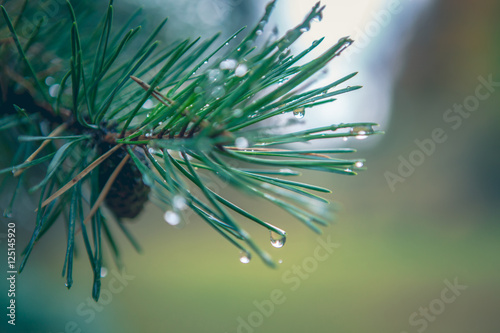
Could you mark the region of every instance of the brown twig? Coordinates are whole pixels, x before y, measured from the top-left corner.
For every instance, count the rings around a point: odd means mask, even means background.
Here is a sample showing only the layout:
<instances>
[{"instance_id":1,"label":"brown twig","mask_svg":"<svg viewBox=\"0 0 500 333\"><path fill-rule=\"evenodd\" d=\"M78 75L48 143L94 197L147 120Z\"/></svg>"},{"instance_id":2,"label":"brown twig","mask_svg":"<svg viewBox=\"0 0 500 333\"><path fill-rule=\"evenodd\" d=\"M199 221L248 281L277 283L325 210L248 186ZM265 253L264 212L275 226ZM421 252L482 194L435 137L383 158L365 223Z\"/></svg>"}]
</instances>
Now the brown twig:
<instances>
[{"instance_id":1,"label":"brown twig","mask_svg":"<svg viewBox=\"0 0 500 333\"><path fill-rule=\"evenodd\" d=\"M96 167L106 159L115 151L123 145L119 144L112 148L93 162L86 168L75 177L57 191L51 196L42 203L41 207L44 207L64 193L75 185L79 181L89 173Z\"/></svg>"},{"instance_id":2,"label":"brown twig","mask_svg":"<svg viewBox=\"0 0 500 333\"><path fill-rule=\"evenodd\" d=\"M83 223L84 224L88 223L97 211L100 206L105 199L110 189L118 175L130 157L128 153L121 161L110 176L103 188L101 192L95 202L90 211L87 215Z\"/></svg>"},{"instance_id":3,"label":"brown twig","mask_svg":"<svg viewBox=\"0 0 500 333\"><path fill-rule=\"evenodd\" d=\"M26 163L30 162L41 152L44 147L48 145L50 141L53 141L51 139L47 139L42 142L42 143L39 148L32 153L26 160L24 163ZM53 130L48 136L49 137L53 137L57 136L61 133L67 128L67 124L63 123ZM20 169L14 173L14 177L17 177L23 173L26 169L27 168L24 168Z\"/></svg>"}]
</instances>

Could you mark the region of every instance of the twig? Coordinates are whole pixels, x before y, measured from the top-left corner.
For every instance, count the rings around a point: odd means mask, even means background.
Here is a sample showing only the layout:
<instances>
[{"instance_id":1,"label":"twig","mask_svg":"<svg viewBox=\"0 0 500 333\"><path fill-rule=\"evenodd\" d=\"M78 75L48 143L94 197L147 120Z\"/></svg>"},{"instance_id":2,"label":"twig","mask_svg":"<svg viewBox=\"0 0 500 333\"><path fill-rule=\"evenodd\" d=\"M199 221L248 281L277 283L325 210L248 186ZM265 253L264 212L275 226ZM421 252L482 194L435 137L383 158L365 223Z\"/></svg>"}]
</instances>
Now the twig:
<instances>
[{"instance_id":1,"label":"twig","mask_svg":"<svg viewBox=\"0 0 500 333\"><path fill-rule=\"evenodd\" d=\"M87 215L83 223L83 224L87 224L97 211L99 207L106 197L110 189L118 175L130 157L128 153L121 161L110 176L98 197L96 201Z\"/></svg>"},{"instance_id":2,"label":"twig","mask_svg":"<svg viewBox=\"0 0 500 333\"><path fill-rule=\"evenodd\" d=\"M42 143L39 148L28 157L24 163L26 163L30 162L41 152L44 147L48 145L51 140L47 139L42 142ZM63 123L52 131L48 136L49 137L53 137L57 136L61 133L67 128L67 124ZM24 168L20 169L14 173L14 177L17 177L23 173L23 172L27 169Z\"/></svg>"},{"instance_id":3,"label":"twig","mask_svg":"<svg viewBox=\"0 0 500 333\"><path fill-rule=\"evenodd\" d=\"M115 151L123 145L119 144L109 150L109 151L102 155L81 172L75 177L57 191L51 196L42 203L41 207L44 207L61 195L71 188L80 180L93 170L96 167L106 159Z\"/></svg>"}]
</instances>

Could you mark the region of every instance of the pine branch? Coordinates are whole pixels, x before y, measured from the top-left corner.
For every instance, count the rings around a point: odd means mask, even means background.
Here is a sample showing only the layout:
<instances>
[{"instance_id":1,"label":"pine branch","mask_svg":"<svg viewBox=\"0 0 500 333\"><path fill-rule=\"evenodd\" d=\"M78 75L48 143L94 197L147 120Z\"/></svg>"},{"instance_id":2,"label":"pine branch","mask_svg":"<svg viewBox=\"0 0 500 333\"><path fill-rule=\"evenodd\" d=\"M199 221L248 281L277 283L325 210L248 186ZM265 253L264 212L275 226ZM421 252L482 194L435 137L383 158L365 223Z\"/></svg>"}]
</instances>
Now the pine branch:
<instances>
[{"instance_id":1,"label":"pine branch","mask_svg":"<svg viewBox=\"0 0 500 333\"><path fill-rule=\"evenodd\" d=\"M339 56L353 41L344 37L314 60L301 64L302 60L324 40L318 40L294 57L288 48L303 34L307 32L315 19L321 19L324 7L317 3L301 23L280 38L258 47L258 41L273 10L275 1L269 3L259 23L237 44L234 39L245 32L243 28L215 47L219 34L207 40L187 40L163 46L156 39L166 23L166 18L135 50L131 50L132 41L141 37L141 27L129 28L141 12L137 11L115 34L113 1L109 2L106 12L95 30L80 30L89 18L78 18L72 4L67 0L68 14L65 20L38 25L30 38L23 39L15 32L28 3L13 5L21 13L13 23L6 9L0 5L7 28L0 32L10 34L10 42L0 46L0 73L8 73L0 79L2 95L0 135L9 135L6 130L14 128L21 134L18 139L25 147L13 161L13 165L0 170L0 174L14 171L14 176L25 175L34 165L45 166L47 174L29 191L39 193L36 225L19 270L23 269L34 246L61 215L66 214L68 231L66 255L63 267L67 287L71 288L75 238L81 234L94 275L93 298L99 299L102 259L102 233L110 244L117 266L121 266L119 250L102 208L106 205L122 231L136 249L141 249L122 220L134 218L140 213L149 197L164 210L166 223L177 225L188 210L198 216L240 252L242 262L249 262L253 252L272 268L276 266L270 255L259 246L245 229L244 224L256 223L269 232L272 246L280 247L286 243L286 231L243 209L212 188L205 178L212 175L248 194L276 205L317 233L333 219L333 205L316 193L329 193L329 189L286 178L299 176L298 168L353 176L364 167L364 160L337 158L338 154L353 153L354 149L291 149L284 145L323 139L356 137L361 138L382 132L373 129L377 124L367 122L336 124L284 134L276 134L265 127L269 119L288 113L300 119L308 108L335 101L336 96L362 88L356 85L338 88L357 74L349 74L321 88L309 89L308 82L333 59ZM47 82L49 65L29 47L38 42L62 67L51 75L57 81L47 88L41 82ZM65 47L56 42L62 28L71 42ZM50 123L49 134L40 126L39 118ZM24 104L14 105L20 95Z\"/></svg>"}]
</instances>

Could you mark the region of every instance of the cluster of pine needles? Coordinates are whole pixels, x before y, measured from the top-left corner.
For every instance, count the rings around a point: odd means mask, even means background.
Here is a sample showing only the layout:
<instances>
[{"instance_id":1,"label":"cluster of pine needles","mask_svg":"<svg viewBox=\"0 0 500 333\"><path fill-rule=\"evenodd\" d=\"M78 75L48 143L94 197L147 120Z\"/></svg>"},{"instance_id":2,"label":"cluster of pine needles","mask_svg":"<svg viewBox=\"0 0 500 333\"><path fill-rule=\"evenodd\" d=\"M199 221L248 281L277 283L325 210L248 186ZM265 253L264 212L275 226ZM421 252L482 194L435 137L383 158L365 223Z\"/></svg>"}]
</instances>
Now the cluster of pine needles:
<instances>
[{"instance_id":1,"label":"cluster of pine needles","mask_svg":"<svg viewBox=\"0 0 500 333\"><path fill-rule=\"evenodd\" d=\"M119 250L109 224L113 220L138 250L138 245L121 219L135 217L140 213L146 200L150 199L165 211L165 220L174 226L179 223L185 210L192 211L241 252L241 262L248 262L252 252L270 266L276 266L271 257L259 247L241 225L246 220L256 223L270 232L273 245L280 248L286 240L286 232L237 205L207 184L206 178L211 174L241 191L275 204L316 232L331 221L332 208L326 200L314 192L329 193L329 189L289 179L300 175L299 170L313 170L353 176L363 165L363 160L338 158L333 155L355 152L348 148L296 150L287 148L291 144L315 140L376 134L375 123L352 123L336 124L289 133L279 133L269 128L268 119L288 114L302 117L306 109L335 101L335 96L361 88L357 86L341 86L357 74L349 74L321 88L308 89L306 83L353 42L348 38L343 38L311 62L303 59L324 40L318 40L297 55L291 54L290 47L317 20L321 20L323 8L318 2L300 24L281 37L262 34L276 1L269 2L260 22L243 37L244 27L220 44L218 34L208 39L181 40L164 46L156 40L166 23L166 19L148 36L141 35L141 26L133 26L141 11L134 13L126 23L118 27L113 22L113 1L110 1L103 18L94 30L81 30L80 26L86 17L78 18L72 5L67 0L67 18L48 23L40 20L30 36L21 37L16 33L29 6L26 1L8 10L1 6L4 22L0 31L0 87L2 95L0 135L15 135L19 145L11 165L0 172L19 181L5 214L9 215L20 187L30 170L46 172L28 191L39 196L35 228L19 268L21 272L34 246L62 215L67 228L67 248L63 271L68 289L73 284L72 271L76 237L82 237L94 275L92 296L97 300L100 292L103 239L109 242L114 258L120 263Z\"/></svg>"}]
</instances>

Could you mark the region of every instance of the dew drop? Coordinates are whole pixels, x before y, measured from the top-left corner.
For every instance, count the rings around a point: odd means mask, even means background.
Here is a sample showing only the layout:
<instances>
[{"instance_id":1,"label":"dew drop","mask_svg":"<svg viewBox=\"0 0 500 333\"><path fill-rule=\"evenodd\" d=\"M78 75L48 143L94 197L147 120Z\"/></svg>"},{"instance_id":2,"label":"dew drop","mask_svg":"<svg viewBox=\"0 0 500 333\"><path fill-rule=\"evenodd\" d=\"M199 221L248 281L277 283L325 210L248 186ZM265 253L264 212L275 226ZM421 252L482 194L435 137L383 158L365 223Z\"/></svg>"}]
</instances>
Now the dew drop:
<instances>
[{"instance_id":1,"label":"dew drop","mask_svg":"<svg viewBox=\"0 0 500 333\"><path fill-rule=\"evenodd\" d=\"M244 64L239 64L235 70L235 75L238 77L243 77L248 71L248 67Z\"/></svg>"},{"instance_id":2,"label":"dew drop","mask_svg":"<svg viewBox=\"0 0 500 333\"><path fill-rule=\"evenodd\" d=\"M227 59L223 61L222 61L219 66L221 70L232 70L236 68L238 64L236 60L232 59Z\"/></svg>"},{"instance_id":3,"label":"dew drop","mask_svg":"<svg viewBox=\"0 0 500 333\"><path fill-rule=\"evenodd\" d=\"M243 110L239 108L235 109L233 111L233 116L237 118L241 117L243 114Z\"/></svg>"},{"instance_id":4,"label":"dew drop","mask_svg":"<svg viewBox=\"0 0 500 333\"><path fill-rule=\"evenodd\" d=\"M283 168L278 171L281 173L293 173L293 170L292 170L288 168Z\"/></svg>"},{"instance_id":5,"label":"dew drop","mask_svg":"<svg viewBox=\"0 0 500 333\"><path fill-rule=\"evenodd\" d=\"M250 253L244 252L243 251L240 255L240 259L239 259L241 263L246 264L250 263L251 257Z\"/></svg>"},{"instance_id":6,"label":"dew drop","mask_svg":"<svg viewBox=\"0 0 500 333\"><path fill-rule=\"evenodd\" d=\"M53 77L49 76L47 76L45 80L45 83L47 86L51 86L56 83L56 81Z\"/></svg>"},{"instance_id":7,"label":"dew drop","mask_svg":"<svg viewBox=\"0 0 500 333\"><path fill-rule=\"evenodd\" d=\"M222 98L225 94L225 88L222 86L215 86L212 91L211 95L215 98L218 99Z\"/></svg>"},{"instance_id":8,"label":"dew drop","mask_svg":"<svg viewBox=\"0 0 500 333\"><path fill-rule=\"evenodd\" d=\"M262 35L263 31L262 30L258 30L254 33L258 36Z\"/></svg>"},{"instance_id":9,"label":"dew drop","mask_svg":"<svg viewBox=\"0 0 500 333\"><path fill-rule=\"evenodd\" d=\"M239 137L235 139L235 146L239 148L246 148L250 145L249 144L248 140L244 137Z\"/></svg>"},{"instance_id":10,"label":"dew drop","mask_svg":"<svg viewBox=\"0 0 500 333\"><path fill-rule=\"evenodd\" d=\"M283 247L286 241L286 234L281 235L272 231L270 231L270 237L271 245L276 248L280 248Z\"/></svg>"},{"instance_id":11,"label":"dew drop","mask_svg":"<svg viewBox=\"0 0 500 333\"><path fill-rule=\"evenodd\" d=\"M204 90L202 87L198 86L196 88L195 86L194 92L197 94L199 94L203 92Z\"/></svg>"},{"instance_id":12,"label":"dew drop","mask_svg":"<svg viewBox=\"0 0 500 333\"><path fill-rule=\"evenodd\" d=\"M317 22L320 22L322 20L323 16L322 12L319 12L315 17L314 15L313 20Z\"/></svg>"},{"instance_id":13,"label":"dew drop","mask_svg":"<svg viewBox=\"0 0 500 333\"><path fill-rule=\"evenodd\" d=\"M351 130L351 134L355 135L356 139L361 140L365 139L367 138L369 134L373 133L373 130L371 126L356 126L358 127L353 127Z\"/></svg>"},{"instance_id":14,"label":"dew drop","mask_svg":"<svg viewBox=\"0 0 500 333\"><path fill-rule=\"evenodd\" d=\"M179 224L180 222L180 216L176 213L172 211L168 210L170 211L166 211L164 215L164 220L169 224L173 226L175 226Z\"/></svg>"},{"instance_id":15,"label":"dew drop","mask_svg":"<svg viewBox=\"0 0 500 333\"><path fill-rule=\"evenodd\" d=\"M172 201L172 206L173 204L174 209L179 210L185 210L187 207L186 199L183 196L179 195L175 195Z\"/></svg>"},{"instance_id":16,"label":"dew drop","mask_svg":"<svg viewBox=\"0 0 500 333\"><path fill-rule=\"evenodd\" d=\"M347 141L348 139L348 137L343 137L343 139L342 137L343 141Z\"/></svg>"},{"instance_id":17,"label":"dew drop","mask_svg":"<svg viewBox=\"0 0 500 333\"><path fill-rule=\"evenodd\" d=\"M56 97L58 94L60 89L60 85L58 84L54 84L49 87L49 93L51 97Z\"/></svg>"},{"instance_id":18,"label":"dew drop","mask_svg":"<svg viewBox=\"0 0 500 333\"><path fill-rule=\"evenodd\" d=\"M148 99L142 106L142 108L147 109L151 109L154 105L153 101L150 99Z\"/></svg>"},{"instance_id":19,"label":"dew drop","mask_svg":"<svg viewBox=\"0 0 500 333\"><path fill-rule=\"evenodd\" d=\"M218 80L222 79L223 75L221 71L218 69L213 69L209 71L208 72L208 79L213 82L217 81Z\"/></svg>"},{"instance_id":20,"label":"dew drop","mask_svg":"<svg viewBox=\"0 0 500 333\"><path fill-rule=\"evenodd\" d=\"M108 269L105 267L101 267L100 274L101 278L103 278L107 276L108 274Z\"/></svg>"},{"instance_id":21,"label":"dew drop","mask_svg":"<svg viewBox=\"0 0 500 333\"><path fill-rule=\"evenodd\" d=\"M293 111L293 114L295 118L300 119L304 118L305 114L305 109L303 108L298 108Z\"/></svg>"},{"instance_id":22,"label":"dew drop","mask_svg":"<svg viewBox=\"0 0 500 333\"><path fill-rule=\"evenodd\" d=\"M281 260L280 258L278 261L279 264L282 264L283 262L282 258Z\"/></svg>"},{"instance_id":23,"label":"dew drop","mask_svg":"<svg viewBox=\"0 0 500 333\"><path fill-rule=\"evenodd\" d=\"M358 168L362 168L364 165L365 164L361 161L357 161L355 164L356 167Z\"/></svg>"},{"instance_id":24,"label":"dew drop","mask_svg":"<svg viewBox=\"0 0 500 333\"><path fill-rule=\"evenodd\" d=\"M352 172L352 169L348 168L347 168L343 171L348 172Z\"/></svg>"},{"instance_id":25,"label":"dew drop","mask_svg":"<svg viewBox=\"0 0 500 333\"><path fill-rule=\"evenodd\" d=\"M308 26L300 28L300 32L304 33L305 32L309 31L311 29L309 28L311 27Z\"/></svg>"}]
</instances>

